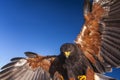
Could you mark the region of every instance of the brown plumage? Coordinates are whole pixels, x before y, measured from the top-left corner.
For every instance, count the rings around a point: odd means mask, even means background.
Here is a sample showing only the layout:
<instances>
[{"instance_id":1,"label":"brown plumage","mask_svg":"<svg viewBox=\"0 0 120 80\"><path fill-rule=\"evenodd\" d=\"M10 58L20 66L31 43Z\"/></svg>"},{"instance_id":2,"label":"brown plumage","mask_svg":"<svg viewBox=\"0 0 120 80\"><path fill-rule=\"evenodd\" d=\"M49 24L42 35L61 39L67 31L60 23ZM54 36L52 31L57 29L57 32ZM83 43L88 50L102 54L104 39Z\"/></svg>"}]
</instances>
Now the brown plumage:
<instances>
[{"instance_id":1,"label":"brown plumage","mask_svg":"<svg viewBox=\"0 0 120 80\"><path fill-rule=\"evenodd\" d=\"M90 12L90 9L86 9L84 16L85 16L85 23L82 30L75 41L75 43L79 46L80 50L82 50L83 53L90 62L92 64L92 68L94 72L101 73L108 72L106 71L111 71L112 67L120 67L120 53L119 55L120 49L120 35L119 37L120 31L120 24L119 26L120 20L120 1L118 0L93 0L92 10ZM86 0L88 3L86 6L90 8L89 3L89 0ZM89 79L92 80L94 79Z\"/></svg>"},{"instance_id":2,"label":"brown plumage","mask_svg":"<svg viewBox=\"0 0 120 80\"><path fill-rule=\"evenodd\" d=\"M82 49L82 50L85 54L88 59L92 61L91 62L95 63L95 60L92 56L92 54L96 54L101 60L101 58L99 54L100 47L101 41L101 35L99 31L99 22L104 14L105 14L105 10L102 8L100 4L96 3L94 3L92 10L92 12L89 12L84 15L85 17L86 22L85 23L82 31L78 36L75 42L79 45L80 45L80 49Z\"/></svg>"},{"instance_id":3,"label":"brown plumage","mask_svg":"<svg viewBox=\"0 0 120 80\"><path fill-rule=\"evenodd\" d=\"M120 22L120 16L118 15L120 12L119 7L120 9L120 4L119 0L94 0L93 2L92 11L89 11L84 14L85 18L85 23L83 27L83 29L78 36L75 42L83 52L86 57L95 65L97 63L96 60L103 64L104 66L104 62L107 61L107 63L111 65L111 67L119 67L120 65L120 58L116 57L119 56L120 56L119 52L120 50L120 43L119 41L120 37L119 35L120 31L118 31L120 28L119 24ZM102 71L97 71L99 72L103 72L107 70L100 70ZM107 50L110 49L111 51L111 52ZM108 59L112 59L113 60L108 60Z\"/></svg>"},{"instance_id":4,"label":"brown plumage","mask_svg":"<svg viewBox=\"0 0 120 80\"><path fill-rule=\"evenodd\" d=\"M11 62L1 68L3 70L0 73L0 80L20 80L18 79L25 80L49 80L53 78L53 80L63 80L63 76L65 78L67 78L65 73L66 73L64 69L62 67L62 62L63 64L62 59L60 62L61 57L63 59L65 58L60 55L58 56L41 56L35 53L31 52L25 52L25 55L29 58L24 58L18 57L11 59Z\"/></svg>"},{"instance_id":5,"label":"brown plumage","mask_svg":"<svg viewBox=\"0 0 120 80\"><path fill-rule=\"evenodd\" d=\"M102 73L108 72L112 70L113 67L120 67L120 17L120 1L118 0L93 0L92 7L90 4L89 0L85 0L84 9L84 14L85 22L83 26L82 30L75 41L75 43L66 43L61 46L60 50L60 54L56 56L41 56L35 53L31 52L26 52L25 55L29 58L23 58L19 57L11 59L11 62L1 68L2 69L0 73L0 80L82 80L83 77L86 80L111 80L115 80L115 79L103 75Z\"/></svg>"}]
</instances>

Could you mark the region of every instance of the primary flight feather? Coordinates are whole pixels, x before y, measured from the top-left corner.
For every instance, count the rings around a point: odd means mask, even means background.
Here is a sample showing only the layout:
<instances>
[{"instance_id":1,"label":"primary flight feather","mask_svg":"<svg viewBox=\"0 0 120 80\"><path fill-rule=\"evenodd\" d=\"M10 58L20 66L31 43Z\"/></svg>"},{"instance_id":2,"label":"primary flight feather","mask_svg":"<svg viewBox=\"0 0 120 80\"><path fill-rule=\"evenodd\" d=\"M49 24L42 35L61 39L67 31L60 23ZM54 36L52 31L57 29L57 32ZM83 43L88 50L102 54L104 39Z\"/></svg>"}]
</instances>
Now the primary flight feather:
<instances>
[{"instance_id":1,"label":"primary flight feather","mask_svg":"<svg viewBox=\"0 0 120 80\"><path fill-rule=\"evenodd\" d=\"M75 43L66 43L61 46L59 55L43 56L41 56L35 53L31 52L25 52L26 57L28 58L18 57L11 59L11 62L2 67L0 73L0 80L114 80L116 79L106 76L104 76L103 73L111 71L113 67L115 67L119 68L120 66L120 16L120 1L118 0L93 0L92 5L89 0L84 0L84 14L85 22L82 29L80 33L77 37L75 41Z\"/></svg>"}]
</instances>

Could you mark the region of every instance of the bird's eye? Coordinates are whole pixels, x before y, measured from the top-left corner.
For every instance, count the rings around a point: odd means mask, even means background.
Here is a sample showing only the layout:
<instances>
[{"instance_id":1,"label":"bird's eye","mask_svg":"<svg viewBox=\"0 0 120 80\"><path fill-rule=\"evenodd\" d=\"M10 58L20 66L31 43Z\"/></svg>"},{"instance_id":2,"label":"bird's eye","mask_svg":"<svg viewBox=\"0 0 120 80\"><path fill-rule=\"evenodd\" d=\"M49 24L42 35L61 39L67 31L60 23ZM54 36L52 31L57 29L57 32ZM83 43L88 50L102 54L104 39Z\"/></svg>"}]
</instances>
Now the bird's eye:
<instances>
[{"instance_id":1,"label":"bird's eye","mask_svg":"<svg viewBox=\"0 0 120 80\"><path fill-rule=\"evenodd\" d=\"M70 52L73 50L71 49L66 50Z\"/></svg>"}]
</instances>

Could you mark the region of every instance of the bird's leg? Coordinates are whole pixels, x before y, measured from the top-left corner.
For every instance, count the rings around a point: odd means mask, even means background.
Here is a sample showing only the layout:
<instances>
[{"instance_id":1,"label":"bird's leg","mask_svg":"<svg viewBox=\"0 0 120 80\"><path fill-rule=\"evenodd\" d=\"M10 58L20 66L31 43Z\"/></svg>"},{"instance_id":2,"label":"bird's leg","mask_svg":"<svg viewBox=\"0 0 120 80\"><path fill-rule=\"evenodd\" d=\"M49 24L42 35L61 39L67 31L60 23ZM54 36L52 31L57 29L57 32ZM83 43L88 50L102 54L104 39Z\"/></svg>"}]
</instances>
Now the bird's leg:
<instances>
[{"instance_id":1,"label":"bird's leg","mask_svg":"<svg viewBox=\"0 0 120 80\"><path fill-rule=\"evenodd\" d=\"M94 80L94 76L95 74L93 70L89 67L88 67L86 71L86 80Z\"/></svg>"},{"instance_id":2,"label":"bird's leg","mask_svg":"<svg viewBox=\"0 0 120 80\"><path fill-rule=\"evenodd\" d=\"M74 73L71 71L73 70L68 67L67 70L69 80L76 80L75 77Z\"/></svg>"},{"instance_id":3,"label":"bird's leg","mask_svg":"<svg viewBox=\"0 0 120 80\"><path fill-rule=\"evenodd\" d=\"M64 80L63 76L58 72L55 72L54 77L54 79L52 80Z\"/></svg>"},{"instance_id":4,"label":"bird's leg","mask_svg":"<svg viewBox=\"0 0 120 80\"><path fill-rule=\"evenodd\" d=\"M69 80L75 80L75 78L69 78Z\"/></svg>"},{"instance_id":5,"label":"bird's leg","mask_svg":"<svg viewBox=\"0 0 120 80\"><path fill-rule=\"evenodd\" d=\"M86 76L84 75L80 75L79 77L78 75L78 80L86 80Z\"/></svg>"}]
</instances>

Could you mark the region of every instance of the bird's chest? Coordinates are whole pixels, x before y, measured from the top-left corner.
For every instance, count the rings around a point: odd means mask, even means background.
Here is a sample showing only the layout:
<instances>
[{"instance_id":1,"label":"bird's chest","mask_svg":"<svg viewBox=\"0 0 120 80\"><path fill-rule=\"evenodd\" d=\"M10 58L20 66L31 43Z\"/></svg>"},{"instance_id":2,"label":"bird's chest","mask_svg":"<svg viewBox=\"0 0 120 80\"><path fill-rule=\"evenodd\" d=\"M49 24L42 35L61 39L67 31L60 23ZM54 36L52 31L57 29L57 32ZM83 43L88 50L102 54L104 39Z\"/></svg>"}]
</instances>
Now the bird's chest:
<instances>
[{"instance_id":1,"label":"bird's chest","mask_svg":"<svg viewBox=\"0 0 120 80\"><path fill-rule=\"evenodd\" d=\"M85 61L82 61L80 57L75 57L77 58L70 58L64 62L68 65L66 66L71 69L71 70L75 75L76 76L80 75L84 75L86 71L86 66L84 62Z\"/></svg>"}]
</instances>

